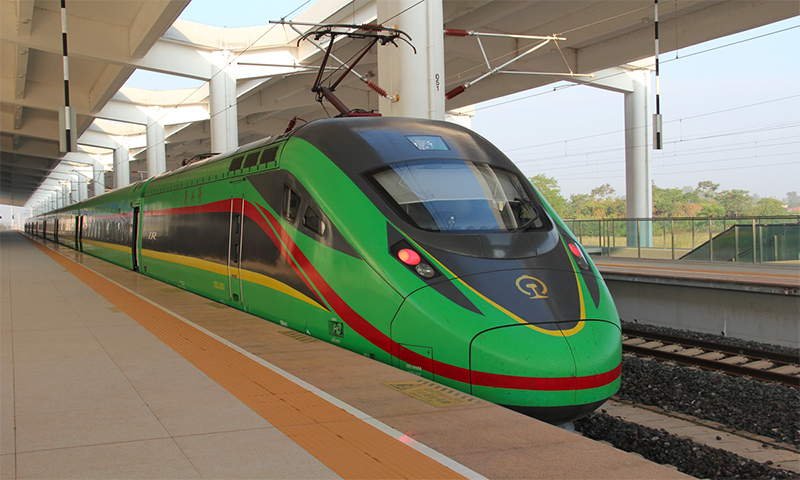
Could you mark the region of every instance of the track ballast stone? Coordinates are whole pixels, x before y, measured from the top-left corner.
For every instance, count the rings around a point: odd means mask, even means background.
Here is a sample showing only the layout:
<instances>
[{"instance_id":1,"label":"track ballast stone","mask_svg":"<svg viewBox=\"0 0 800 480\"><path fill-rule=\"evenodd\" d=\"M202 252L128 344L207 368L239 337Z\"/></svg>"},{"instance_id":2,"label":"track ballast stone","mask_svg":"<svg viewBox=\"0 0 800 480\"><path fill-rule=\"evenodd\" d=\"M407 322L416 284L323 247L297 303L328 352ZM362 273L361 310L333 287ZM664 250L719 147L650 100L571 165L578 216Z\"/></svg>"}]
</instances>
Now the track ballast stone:
<instances>
[{"instance_id":1,"label":"track ballast stone","mask_svg":"<svg viewBox=\"0 0 800 480\"><path fill-rule=\"evenodd\" d=\"M626 356L623 360L622 382L618 397L630 401L674 411L717 422L733 429L749 432L800 447L800 390L775 383L767 383L755 380L669 364L664 362ZM623 322L624 327L744 347L778 352L798 356L799 349L742 340L735 338L643 324Z\"/></svg>"},{"instance_id":2,"label":"track ballast stone","mask_svg":"<svg viewBox=\"0 0 800 480\"><path fill-rule=\"evenodd\" d=\"M608 415L603 411L595 412L575 422L575 429L586 437L611 443L614 447L624 451L636 453L653 462L673 465L681 472L698 478L719 479L800 479L800 475L788 470L773 468L764 464L740 457L733 453L699 444L687 439L682 439L663 430L649 428Z\"/></svg>"},{"instance_id":3,"label":"track ballast stone","mask_svg":"<svg viewBox=\"0 0 800 480\"><path fill-rule=\"evenodd\" d=\"M623 360L621 388L617 394L619 398L640 404L655 406L667 411L674 411L717 422L733 429L745 431L773 439L779 442L800 446L800 390L775 383L766 383L755 380L669 364L660 361L626 356Z\"/></svg>"}]
</instances>

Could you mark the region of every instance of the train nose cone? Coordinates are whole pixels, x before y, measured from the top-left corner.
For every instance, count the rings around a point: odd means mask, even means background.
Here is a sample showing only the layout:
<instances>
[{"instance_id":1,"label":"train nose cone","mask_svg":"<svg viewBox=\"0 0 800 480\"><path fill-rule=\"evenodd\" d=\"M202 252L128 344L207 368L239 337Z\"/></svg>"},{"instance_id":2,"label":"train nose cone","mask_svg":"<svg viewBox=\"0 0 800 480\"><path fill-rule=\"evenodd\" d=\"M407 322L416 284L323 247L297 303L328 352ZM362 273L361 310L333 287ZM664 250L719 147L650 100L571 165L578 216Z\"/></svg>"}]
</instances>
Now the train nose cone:
<instances>
[{"instance_id":1,"label":"train nose cone","mask_svg":"<svg viewBox=\"0 0 800 480\"><path fill-rule=\"evenodd\" d=\"M579 418L597 408L618 389L621 355L619 348L614 346L619 340L619 330L612 324L601 321L586 321L582 332L593 338L585 339L586 335L565 336L560 332L545 334L526 325L518 324L485 331L474 338L470 350L470 373L473 394L550 423L559 424Z\"/></svg>"}]
</instances>

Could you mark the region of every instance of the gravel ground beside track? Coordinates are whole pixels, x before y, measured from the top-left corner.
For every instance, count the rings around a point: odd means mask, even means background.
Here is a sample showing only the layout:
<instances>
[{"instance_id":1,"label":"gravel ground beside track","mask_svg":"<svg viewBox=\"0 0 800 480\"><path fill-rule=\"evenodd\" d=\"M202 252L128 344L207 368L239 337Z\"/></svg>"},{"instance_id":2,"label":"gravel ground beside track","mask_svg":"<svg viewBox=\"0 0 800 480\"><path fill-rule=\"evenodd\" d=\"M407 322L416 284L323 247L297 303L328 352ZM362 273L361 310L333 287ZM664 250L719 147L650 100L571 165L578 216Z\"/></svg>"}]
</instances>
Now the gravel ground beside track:
<instances>
[{"instance_id":1,"label":"gravel ground beside track","mask_svg":"<svg viewBox=\"0 0 800 480\"><path fill-rule=\"evenodd\" d=\"M657 463L674 465L683 473L699 478L720 479L800 479L800 475L791 471L771 468L767 465L743 458L728 452L695 443L664 431L649 428L613 417L601 412L596 412L575 422L576 431L589 438L606 441L620 450L637 453L648 459Z\"/></svg>"},{"instance_id":2,"label":"gravel ground beside track","mask_svg":"<svg viewBox=\"0 0 800 480\"><path fill-rule=\"evenodd\" d=\"M623 399L718 422L732 428L757 434L800 447L800 390L790 387L669 364L663 362L640 358L624 357L622 383L618 396ZM790 354L798 354L799 350L786 347L744 341L732 338L640 324L624 322L623 326L662 333Z\"/></svg>"},{"instance_id":3,"label":"gravel ground beside track","mask_svg":"<svg viewBox=\"0 0 800 480\"><path fill-rule=\"evenodd\" d=\"M700 418L714 421L735 429L750 432L800 447L800 390L775 383L768 384L755 380L669 364L659 361L625 356L623 360L622 382L617 397L640 404L656 406L664 410L680 412Z\"/></svg>"}]
</instances>

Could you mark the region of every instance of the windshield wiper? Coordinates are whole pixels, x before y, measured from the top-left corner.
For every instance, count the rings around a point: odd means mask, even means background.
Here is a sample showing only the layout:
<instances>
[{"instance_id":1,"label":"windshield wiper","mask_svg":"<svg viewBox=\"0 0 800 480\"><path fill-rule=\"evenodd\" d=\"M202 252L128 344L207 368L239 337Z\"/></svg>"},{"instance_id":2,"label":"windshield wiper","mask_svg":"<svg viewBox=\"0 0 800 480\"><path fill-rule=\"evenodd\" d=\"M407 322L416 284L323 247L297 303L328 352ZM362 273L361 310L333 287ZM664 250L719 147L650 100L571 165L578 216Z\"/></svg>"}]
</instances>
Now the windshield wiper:
<instances>
[{"instance_id":1,"label":"windshield wiper","mask_svg":"<svg viewBox=\"0 0 800 480\"><path fill-rule=\"evenodd\" d=\"M515 200L520 202L520 204L528 208L532 213L532 218L529 219L515 229L514 228L513 232L517 232L522 231L530 227L539 217L538 213L533 202L529 198L521 199L515 198Z\"/></svg>"}]
</instances>

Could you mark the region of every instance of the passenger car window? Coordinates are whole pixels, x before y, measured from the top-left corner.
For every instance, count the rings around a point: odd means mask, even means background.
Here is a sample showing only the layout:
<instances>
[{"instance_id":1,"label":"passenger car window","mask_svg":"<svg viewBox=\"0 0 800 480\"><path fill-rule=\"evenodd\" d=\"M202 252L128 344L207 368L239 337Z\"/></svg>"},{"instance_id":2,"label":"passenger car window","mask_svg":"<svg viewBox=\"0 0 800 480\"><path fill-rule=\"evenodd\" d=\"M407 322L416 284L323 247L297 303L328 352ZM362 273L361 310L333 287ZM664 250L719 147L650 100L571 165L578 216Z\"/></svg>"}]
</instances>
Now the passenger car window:
<instances>
[{"instance_id":1,"label":"passenger car window","mask_svg":"<svg viewBox=\"0 0 800 480\"><path fill-rule=\"evenodd\" d=\"M310 230L315 233L321 236L324 235L325 229L325 224L320 217L314 210L311 206L307 206L304 214L303 221L303 225Z\"/></svg>"},{"instance_id":2,"label":"passenger car window","mask_svg":"<svg viewBox=\"0 0 800 480\"><path fill-rule=\"evenodd\" d=\"M286 186L284 188L284 193L283 216L290 220L295 220L297 216L298 211L300 202L300 196L293 190L290 187Z\"/></svg>"}]
</instances>

